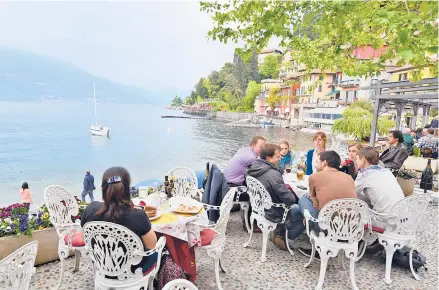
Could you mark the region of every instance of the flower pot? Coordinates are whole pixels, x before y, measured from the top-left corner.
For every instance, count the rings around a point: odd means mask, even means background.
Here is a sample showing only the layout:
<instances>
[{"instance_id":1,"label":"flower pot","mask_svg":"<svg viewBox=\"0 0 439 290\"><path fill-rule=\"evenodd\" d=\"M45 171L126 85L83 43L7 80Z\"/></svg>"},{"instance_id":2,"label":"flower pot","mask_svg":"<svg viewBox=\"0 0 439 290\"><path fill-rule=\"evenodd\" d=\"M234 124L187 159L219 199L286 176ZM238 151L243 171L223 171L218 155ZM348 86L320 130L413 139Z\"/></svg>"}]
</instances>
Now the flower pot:
<instances>
[{"instance_id":1,"label":"flower pot","mask_svg":"<svg viewBox=\"0 0 439 290\"><path fill-rule=\"evenodd\" d=\"M397 181L399 184L404 194L404 196L407 196L412 195L415 187L416 179L404 179L400 177L397 177Z\"/></svg>"},{"instance_id":2,"label":"flower pot","mask_svg":"<svg viewBox=\"0 0 439 290\"><path fill-rule=\"evenodd\" d=\"M19 237L15 236L9 236L0 238L0 260L1 260L21 247L26 244L30 242L35 240L39 242L37 255L35 265L43 264L49 262L54 261L59 259L58 252L58 242L59 240L56 232L54 228L46 228L48 229L36 230L32 233L32 238L22 234Z\"/></svg>"}]
</instances>

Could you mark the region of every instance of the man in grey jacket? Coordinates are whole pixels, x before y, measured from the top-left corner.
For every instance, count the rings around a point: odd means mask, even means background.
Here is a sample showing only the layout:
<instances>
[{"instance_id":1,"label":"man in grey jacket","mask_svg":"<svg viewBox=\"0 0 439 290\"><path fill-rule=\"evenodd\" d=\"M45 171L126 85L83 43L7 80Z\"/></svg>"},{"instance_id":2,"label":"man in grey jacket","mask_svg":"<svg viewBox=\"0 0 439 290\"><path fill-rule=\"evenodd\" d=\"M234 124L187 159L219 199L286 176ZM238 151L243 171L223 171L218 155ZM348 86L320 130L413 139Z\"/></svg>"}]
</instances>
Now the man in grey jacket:
<instances>
[{"instance_id":1,"label":"man in grey jacket","mask_svg":"<svg viewBox=\"0 0 439 290\"><path fill-rule=\"evenodd\" d=\"M92 203L94 200L93 190L95 190L94 179L93 175L90 174L90 170L87 170L84 178L83 184L82 201L85 202L85 199L86 195L89 195Z\"/></svg>"},{"instance_id":2,"label":"man in grey jacket","mask_svg":"<svg viewBox=\"0 0 439 290\"><path fill-rule=\"evenodd\" d=\"M404 144L404 140L402 132L395 130L396 131L391 131L388 137L389 147L381 154L380 159L381 162L384 167L395 170L399 170L402 166L404 162L408 157L408 151Z\"/></svg>"},{"instance_id":3,"label":"man in grey jacket","mask_svg":"<svg viewBox=\"0 0 439 290\"><path fill-rule=\"evenodd\" d=\"M280 158L280 149L279 145L273 144L265 144L262 149L260 155L260 159L256 159L248 166L247 173L248 175L253 177L260 181L270 195L273 203L283 203L287 206L291 206L297 202L297 198L293 192L289 190L284 182L281 172L277 168ZM276 246L283 250L286 250L285 237L286 228L289 232L289 238L295 239L304 231L303 218L298 207L296 207L290 210L284 225L279 225L276 229L276 235L274 239ZM277 223L281 222L284 214L284 208L272 207L265 210L265 216L269 221Z\"/></svg>"}]
</instances>

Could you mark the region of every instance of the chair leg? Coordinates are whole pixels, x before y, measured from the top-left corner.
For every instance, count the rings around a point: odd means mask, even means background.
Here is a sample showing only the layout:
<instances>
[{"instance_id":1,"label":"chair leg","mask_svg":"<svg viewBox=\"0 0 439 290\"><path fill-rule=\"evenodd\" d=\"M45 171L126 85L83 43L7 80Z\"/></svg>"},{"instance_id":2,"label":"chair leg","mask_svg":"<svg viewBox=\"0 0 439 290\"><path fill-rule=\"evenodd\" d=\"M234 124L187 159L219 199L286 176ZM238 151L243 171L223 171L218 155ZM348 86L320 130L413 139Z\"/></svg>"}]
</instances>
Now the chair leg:
<instances>
[{"instance_id":1,"label":"chair leg","mask_svg":"<svg viewBox=\"0 0 439 290\"><path fill-rule=\"evenodd\" d=\"M392 282L392 281L390 277L392 263L393 257L395 250L393 243L391 243L391 244L385 247L386 253L386 265L384 282L387 284L391 284Z\"/></svg>"},{"instance_id":2,"label":"chair leg","mask_svg":"<svg viewBox=\"0 0 439 290\"><path fill-rule=\"evenodd\" d=\"M338 260L340 268L344 269L345 271L346 269L344 265L344 250L340 249L339 253L338 254Z\"/></svg>"},{"instance_id":3,"label":"chair leg","mask_svg":"<svg viewBox=\"0 0 439 290\"><path fill-rule=\"evenodd\" d=\"M245 207L244 210L244 218L246 225L247 230L250 234L250 229L248 219L248 207Z\"/></svg>"},{"instance_id":4,"label":"chair leg","mask_svg":"<svg viewBox=\"0 0 439 290\"><path fill-rule=\"evenodd\" d=\"M323 285L326 271L327 265L329 258L329 257L324 249L318 254L320 254L321 266L320 268L319 279L317 286L316 285L315 290L321 290Z\"/></svg>"},{"instance_id":5,"label":"chair leg","mask_svg":"<svg viewBox=\"0 0 439 290\"><path fill-rule=\"evenodd\" d=\"M416 273L413 268L412 258L413 256L413 248L411 248L410 253L409 259L410 267L412 273L415 279L419 281L420 279L420 278Z\"/></svg>"},{"instance_id":6,"label":"chair leg","mask_svg":"<svg viewBox=\"0 0 439 290\"><path fill-rule=\"evenodd\" d=\"M215 258L214 260L215 272L216 283L218 290L223 290L222 285L221 287L219 272L220 264L220 260L219 258Z\"/></svg>"},{"instance_id":7,"label":"chair leg","mask_svg":"<svg viewBox=\"0 0 439 290\"><path fill-rule=\"evenodd\" d=\"M154 290L153 283L154 285L154 276L151 276L149 280L148 286L148 290Z\"/></svg>"},{"instance_id":8,"label":"chair leg","mask_svg":"<svg viewBox=\"0 0 439 290\"><path fill-rule=\"evenodd\" d=\"M286 230L285 239L287 248L289 252L292 256L294 256L294 252L293 251L290 247L289 245L288 234L288 230Z\"/></svg>"},{"instance_id":9,"label":"chair leg","mask_svg":"<svg viewBox=\"0 0 439 290\"><path fill-rule=\"evenodd\" d=\"M219 260L219 264L220 268L223 273L226 273L226 271L224 267L223 267L220 258Z\"/></svg>"},{"instance_id":10,"label":"chair leg","mask_svg":"<svg viewBox=\"0 0 439 290\"><path fill-rule=\"evenodd\" d=\"M261 261L264 262L266 261L266 252L267 248L268 238L270 231L270 230L265 227L267 226L263 226L261 229L263 234L263 244L261 257Z\"/></svg>"},{"instance_id":11,"label":"chair leg","mask_svg":"<svg viewBox=\"0 0 439 290\"><path fill-rule=\"evenodd\" d=\"M243 247L247 247L249 244L251 240L253 232L253 227L254 219L251 215L250 220L250 234L249 238L247 242L243 244Z\"/></svg>"},{"instance_id":12,"label":"chair leg","mask_svg":"<svg viewBox=\"0 0 439 290\"><path fill-rule=\"evenodd\" d=\"M60 272L60 276L55 289L59 290L63 281L64 273L65 263L64 258L60 256L60 261L61 267Z\"/></svg>"},{"instance_id":13,"label":"chair leg","mask_svg":"<svg viewBox=\"0 0 439 290\"><path fill-rule=\"evenodd\" d=\"M80 251L76 250L74 250L75 256L75 267L73 271L73 272L77 272L79 270L80 262L80 258L81 256Z\"/></svg>"},{"instance_id":14,"label":"chair leg","mask_svg":"<svg viewBox=\"0 0 439 290\"><path fill-rule=\"evenodd\" d=\"M355 256L350 258L350 277L352 285L352 289L354 290L358 290L358 288L355 279L355 275L354 270L356 259L355 254ZM341 252L340 254L342 254Z\"/></svg>"},{"instance_id":15,"label":"chair leg","mask_svg":"<svg viewBox=\"0 0 439 290\"><path fill-rule=\"evenodd\" d=\"M305 268L308 267L313 260L315 255L316 250L315 247L314 240L311 240L312 249L311 256L307 264L304 265Z\"/></svg>"}]
</instances>

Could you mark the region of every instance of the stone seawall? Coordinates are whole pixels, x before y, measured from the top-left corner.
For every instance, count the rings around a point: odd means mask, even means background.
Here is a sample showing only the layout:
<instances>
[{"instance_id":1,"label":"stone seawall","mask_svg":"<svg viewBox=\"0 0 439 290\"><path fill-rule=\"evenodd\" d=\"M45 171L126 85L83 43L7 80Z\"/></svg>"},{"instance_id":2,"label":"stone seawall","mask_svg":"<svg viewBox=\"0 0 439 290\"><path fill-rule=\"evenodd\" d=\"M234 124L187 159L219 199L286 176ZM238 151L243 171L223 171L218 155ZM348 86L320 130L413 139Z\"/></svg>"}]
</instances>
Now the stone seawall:
<instances>
[{"instance_id":1,"label":"stone seawall","mask_svg":"<svg viewBox=\"0 0 439 290\"><path fill-rule=\"evenodd\" d=\"M216 117L217 120L230 122L247 119L252 119L254 115L253 113L249 113L233 112L221 112L219 111L215 113Z\"/></svg>"}]
</instances>

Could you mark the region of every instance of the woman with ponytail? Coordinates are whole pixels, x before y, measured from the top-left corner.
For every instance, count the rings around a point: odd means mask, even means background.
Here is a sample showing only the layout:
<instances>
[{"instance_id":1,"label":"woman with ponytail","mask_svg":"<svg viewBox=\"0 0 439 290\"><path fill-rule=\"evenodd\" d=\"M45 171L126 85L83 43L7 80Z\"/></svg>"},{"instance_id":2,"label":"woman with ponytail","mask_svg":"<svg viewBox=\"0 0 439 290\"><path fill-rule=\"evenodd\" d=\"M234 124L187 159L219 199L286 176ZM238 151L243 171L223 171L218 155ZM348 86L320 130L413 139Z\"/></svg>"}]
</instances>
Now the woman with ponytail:
<instances>
[{"instance_id":1,"label":"woman with ponytail","mask_svg":"<svg viewBox=\"0 0 439 290\"><path fill-rule=\"evenodd\" d=\"M92 221L103 221L115 223L126 227L139 236L143 242L146 251L156 247L157 238L152 228L148 217L142 209L136 209L131 206L130 184L131 180L128 171L122 167L112 167L104 172L101 185L103 202L94 201L88 205L81 219L81 226ZM141 262L136 268L140 266L143 268L143 272L146 274L156 261L156 254L146 257L144 257Z\"/></svg>"}]
</instances>

